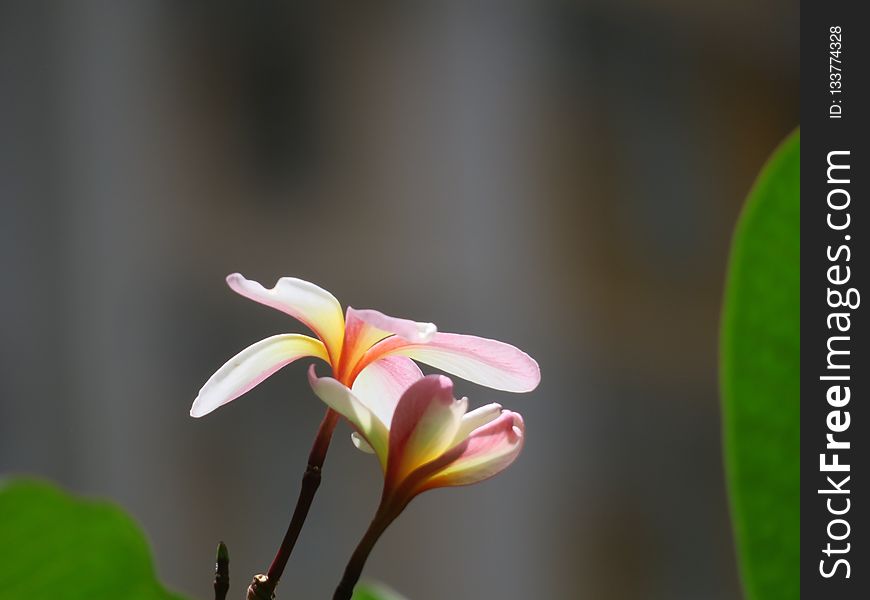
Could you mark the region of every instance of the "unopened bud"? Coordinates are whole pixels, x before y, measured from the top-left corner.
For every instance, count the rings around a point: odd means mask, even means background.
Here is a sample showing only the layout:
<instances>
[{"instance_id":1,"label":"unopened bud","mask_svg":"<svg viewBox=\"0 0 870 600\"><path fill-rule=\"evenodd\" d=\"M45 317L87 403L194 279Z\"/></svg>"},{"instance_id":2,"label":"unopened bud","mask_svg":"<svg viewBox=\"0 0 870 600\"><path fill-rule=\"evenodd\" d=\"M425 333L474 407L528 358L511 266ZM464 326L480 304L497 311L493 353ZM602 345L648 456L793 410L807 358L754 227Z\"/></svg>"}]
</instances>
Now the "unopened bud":
<instances>
[{"instance_id":1,"label":"unopened bud","mask_svg":"<svg viewBox=\"0 0 870 600\"><path fill-rule=\"evenodd\" d=\"M225 600L229 587L229 561L228 550L225 544L221 540L217 550L214 582L215 600Z\"/></svg>"}]
</instances>

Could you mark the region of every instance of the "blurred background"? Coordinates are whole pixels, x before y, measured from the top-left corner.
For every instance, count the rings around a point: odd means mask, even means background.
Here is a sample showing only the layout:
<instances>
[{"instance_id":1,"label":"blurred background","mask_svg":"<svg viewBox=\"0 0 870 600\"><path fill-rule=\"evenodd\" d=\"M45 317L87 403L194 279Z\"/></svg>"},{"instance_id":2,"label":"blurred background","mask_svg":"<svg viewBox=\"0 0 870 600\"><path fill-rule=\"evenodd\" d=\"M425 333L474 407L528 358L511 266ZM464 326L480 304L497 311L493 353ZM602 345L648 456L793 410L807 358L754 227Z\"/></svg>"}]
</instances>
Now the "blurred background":
<instances>
[{"instance_id":1,"label":"blurred background","mask_svg":"<svg viewBox=\"0 0 870 600\"><path fill-rule=\"evenodd\" d=\"M731 599L739 594L721 465L717 384L717 327L729 237L743 199L764 159L798 121L798 2L650 0L527 2L368 3L351 7L262 2L0 3L0 312L0 473L36 473L85 494L111 498L129 509L148 533L162 580L192 597L210 598L215 543L224 538L230 547L234 597L268 565L282 537L323 407L306 386L307 360L291 365L239 400L198 421L187 415L198 389L218 366L248 344L275 333L305 330L286 316L233 295L222 279L236 270L269 286L282 274L306 278L332 291L344 303L438 324L439 329L498 338L523 348L542 364L543 382L534 393L516 396L457 382L475 406L495 400L525 414L528 444L512 470L474 488L433 491L418 498L381 540L365 573L414 599ZM352 448L344 423L336 434L316 503L279 590L299 598L328 598L378 501L380 476L376 461Z\"/></svg>"}]
</instances>

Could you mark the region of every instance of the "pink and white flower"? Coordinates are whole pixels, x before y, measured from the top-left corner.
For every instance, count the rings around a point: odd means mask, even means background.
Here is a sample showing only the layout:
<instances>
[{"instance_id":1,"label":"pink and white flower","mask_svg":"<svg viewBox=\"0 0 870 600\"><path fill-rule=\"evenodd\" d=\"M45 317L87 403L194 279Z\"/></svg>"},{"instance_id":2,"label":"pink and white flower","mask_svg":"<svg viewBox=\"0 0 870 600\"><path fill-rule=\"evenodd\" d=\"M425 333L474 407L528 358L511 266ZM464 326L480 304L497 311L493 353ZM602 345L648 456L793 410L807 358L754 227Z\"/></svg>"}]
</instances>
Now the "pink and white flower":
<instances>
[{"instance_id":1,"label":"pink and white flower","mask_svg":"<svg viewBox=\"0 0 870 600\"><path fill-rule=\"evenodd\" d=\"M247 392L284 366L301 358L310 357L321 359L330 366L333 380L347 389L368 399L368 410L383 424L390 424L396 401L404 390L423 376L415 360L478 384L504 391L525 392L533 390L541 380L537 362L514 346L494 340L468 335L438 332L434 324L390 317L374 310L358 310L348 307L345 314L334 295L316 285L296 278L283 277L269 290L237 273L227 276L228 287L243 296L289 314L307 326L316 337L295 333L278 334L257 342L238 353L212 375L201 389L190 410L191 417L201 417ZM359 446L366 446L365 440L358 435L353 437Z\"/></svg>"},{"instance_id":2,"label":"pink and white flower","mask_svg":"<svg viewBox=\"0 0 870 600\"><path fill-rule=\"evenodd\" d=\"M390 521L418 494L432 488L467 485L490 478L508 467L520 453L524 440L524 424L521 416L494 403L469 411L467 398L454 398L452 381L443 375L430 375L419 379L396 397L373 397L359 390L352 390L333 378L316 376L313 364L309 370L310 383L316 394L331 408L346 418L354 427L358 445L374 453L379 460L385 477L382 501L379 512Z\"/></svg>"}]
</instances>

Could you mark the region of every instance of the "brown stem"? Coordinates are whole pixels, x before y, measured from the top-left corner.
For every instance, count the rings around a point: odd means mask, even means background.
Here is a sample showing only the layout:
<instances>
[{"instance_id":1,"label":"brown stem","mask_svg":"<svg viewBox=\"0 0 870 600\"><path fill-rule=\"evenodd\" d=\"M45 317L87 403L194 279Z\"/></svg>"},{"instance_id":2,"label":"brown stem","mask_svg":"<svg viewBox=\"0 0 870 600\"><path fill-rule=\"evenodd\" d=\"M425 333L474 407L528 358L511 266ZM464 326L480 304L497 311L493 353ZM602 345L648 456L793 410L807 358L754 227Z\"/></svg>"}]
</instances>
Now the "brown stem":
<instances>
[{"instance_id":1,"label":"brown stem","mask_svg":"<svg viewBox=\"0 0 870 600\"><path fill-rule=\"evenodd\" d=\"M302 481L299 497L289 525L281 544L266 575L267 586L274 590L281 577L300 533L321 480L321 473L333 432L337 423L339 414L328 408L319 428L309 455L308 462Z\"/></svg>"},{"instance_id":2,"label":"brown stem","mask_svg":"<svg viewBox=\"0 0 870 600\"><path fill-rule=\"evenodd\" d=\"M355 550L333 595L333 600L351 600L354 588L359 579L366 561L375 544L386 529L402 510L391 510L382 502L372 522Z\"/></svg>"},{"instance_id":3,"label":"brown stem","mask_svg":"<svg viewBox=\"0 0 870 600\"><path fill-rule=\"evenodd\" d=\"M259 574L254 576L252 583L248 587L246 595L246 600L274 600L274 586L271 585L268 579L265 575Z\"/></svg>"}]
</instances>

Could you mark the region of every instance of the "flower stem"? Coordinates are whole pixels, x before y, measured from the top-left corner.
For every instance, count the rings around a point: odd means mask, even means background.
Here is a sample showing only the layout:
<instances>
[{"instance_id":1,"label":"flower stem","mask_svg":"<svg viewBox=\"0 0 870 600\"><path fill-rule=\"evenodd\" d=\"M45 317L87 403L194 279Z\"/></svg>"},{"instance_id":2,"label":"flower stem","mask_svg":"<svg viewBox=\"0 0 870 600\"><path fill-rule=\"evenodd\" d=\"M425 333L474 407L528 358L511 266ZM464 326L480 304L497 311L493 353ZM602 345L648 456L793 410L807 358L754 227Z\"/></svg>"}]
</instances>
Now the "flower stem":
<instances>
[{"instance_id":1,"label":"flower stem","mask_svg":"<svg viewBox=\"0 0 870 600\"><path fill-rule=\"evenodd\" d=\"M267 573L267 581L272 590L277 586L300 533L321 480L321 472L335 427L338 421L338 413L328 408L319 428L309 455L307 466L302 479L302 484L296 506L289 525L282 542Z\"/></svg>"},{"instance_id":2,"label":"flower stem","mask_svg":"<svg viewBox=\"0 0 870 600\"><path fill-rule=\"evenodd\" d=\"M368 529L355 550L333 595L333 600L348 600L352 598L354 588L358 581L366 561L375 544L386 529L401 511L386 510L383 502Z\"/></svg>"}]
</instances>

